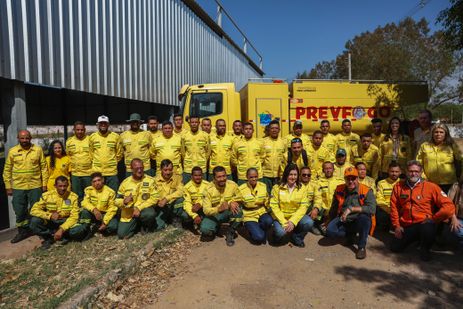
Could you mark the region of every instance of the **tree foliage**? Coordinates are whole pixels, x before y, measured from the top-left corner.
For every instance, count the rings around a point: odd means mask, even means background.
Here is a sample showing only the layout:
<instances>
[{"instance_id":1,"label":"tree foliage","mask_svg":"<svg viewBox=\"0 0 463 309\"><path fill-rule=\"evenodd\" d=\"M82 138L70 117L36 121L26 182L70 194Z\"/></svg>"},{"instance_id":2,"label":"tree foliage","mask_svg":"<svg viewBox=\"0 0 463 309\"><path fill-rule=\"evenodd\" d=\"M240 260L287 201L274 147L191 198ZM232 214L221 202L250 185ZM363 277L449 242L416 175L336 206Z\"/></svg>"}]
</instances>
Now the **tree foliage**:
<instances>
[{"instance_id":1,"label":"tree foliage","mask_svg":"<svg viewBox=\"0 0 463 309\"><path fill-rule=\"evenodd\" d=\"M448 9L441 11L437 19L437 22L443 25L444 29L443 33L447 44L452 50L458 51L463 49L463 0L450 0L451 5Z\"/></svg>"}]
</instances>

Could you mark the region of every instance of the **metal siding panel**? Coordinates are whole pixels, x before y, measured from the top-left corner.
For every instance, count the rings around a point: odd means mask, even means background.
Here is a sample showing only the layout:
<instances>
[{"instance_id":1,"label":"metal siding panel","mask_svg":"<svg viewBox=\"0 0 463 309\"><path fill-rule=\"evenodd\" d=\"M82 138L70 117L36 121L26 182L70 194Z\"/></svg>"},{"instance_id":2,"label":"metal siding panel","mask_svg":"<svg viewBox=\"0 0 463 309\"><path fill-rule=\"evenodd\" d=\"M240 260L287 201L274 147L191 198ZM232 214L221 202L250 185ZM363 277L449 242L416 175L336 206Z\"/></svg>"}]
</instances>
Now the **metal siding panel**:
<instances>
[{"instance_id":1,"label":"metal siding panel","mask_svg":"<svg viewBox=\"0 0 463 309\"><path fill-rule=\"evenodd\" d=\"M8 31L8 37L10 64L10 72L9 76L5 76L5 77L9 77L13 79L17 79L15 64L16 64L15 49L15 41L14 32L13 15L12 0L6 0L7 15Z\"/></svg>"}]
</instances>

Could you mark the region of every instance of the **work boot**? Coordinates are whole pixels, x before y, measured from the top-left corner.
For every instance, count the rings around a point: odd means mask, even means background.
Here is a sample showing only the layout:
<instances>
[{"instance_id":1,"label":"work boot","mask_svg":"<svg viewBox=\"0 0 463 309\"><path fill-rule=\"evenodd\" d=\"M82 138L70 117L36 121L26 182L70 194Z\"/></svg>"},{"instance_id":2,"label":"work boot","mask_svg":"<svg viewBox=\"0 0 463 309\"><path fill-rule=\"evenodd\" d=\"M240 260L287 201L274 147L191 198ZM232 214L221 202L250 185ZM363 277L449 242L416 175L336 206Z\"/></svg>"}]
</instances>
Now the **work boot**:
<instances>
[{"instance_id":1,"label":"work boot","mask_svg":"<svg viewBox=\"0 0 463 309\"><path fill-rule=\"evenodd\" d=\"M364 248L359 248L357 252L356 253L356 258L359 259L365 259L366 257L366 249Z\"/></svg>"},{"instance_id":2,"label":"work boot","mask_svg":"<svg viewBox=\"0 0 463 309\"><path fill-rule=\"evenodd\" d=\"M432 257L431 254L430 250L420 249L420 259L425 262L426 262L430 261Z\"/></svg>"},{"instance_id":3,"label":"work boot","mask_svg":"<svg viewBox=\"0 0 463 309\"><path fill-rule=\"evenodd\" d=\"M213 235L205 234L201 234L200 239L201 242L209 242L213 240L214 240L215 236Z\"/></svg>"},{"instance_id":4,"label":"work boot","mask_svg":"<svg viewBox=\"0 0 463 309\"><path fill-rule=\"evenodd\" d=\"M178 217L174 217L172 221L172 224L174 227L179 229L182 228L182 220Z\"/></svg>"},{"instance_id":5,"label":"work boot","mask_svg":"<svg viewBox=\"0 0 463 309\"><path fill-rule=\"evenodd\" d=\"M95 235L99 228L99 225L97 224L92 224L89 229L86 236L84 237L83 241L87 240L91 238Z\"/></svg>"},{"instance_id":6,"label":"work boot","mask_svg":"<svg viewBox=\"0 0 463 309\"><path fill-rule=\"evenodd\" d=\"M43 241L42 240L42 244L40 248L43 250L47 250L50 249L50 248L54 242L53 238L48 238Z\"/></svg>"},{"instance_id":7,"label":"work boot","mask_svg":"<svg viewBox=\"0 0 463 309\"><path fill-rule=\"evenodd\" d=\"M305 245L304 241L292 239L291 241L293 245L300 248L304 248L305 246Z\"/></svg>"},{"instance_id":8,"label":"work boot","mask_svg":"<svg viewBox=\"0 0 463 309\"><path fill-rule=\"evenodd\" d=\"M233 246L235 243L235 239L234 241L235 235L235 231L234 229L230 227L227 231L226 236L226 242L227 246Z\"/></svg>"},{"instance_id":9,"label":"work boot","mask_svg":"<svg viewBox=\"0 0 463 309\"><path fill-rule=\"evenodd\" d=\"M31 236L32 236L32 234L28 229L24 228L18 228L18 232L10 242L13 243L17 243Z\"/></svg>"}]
</instances>

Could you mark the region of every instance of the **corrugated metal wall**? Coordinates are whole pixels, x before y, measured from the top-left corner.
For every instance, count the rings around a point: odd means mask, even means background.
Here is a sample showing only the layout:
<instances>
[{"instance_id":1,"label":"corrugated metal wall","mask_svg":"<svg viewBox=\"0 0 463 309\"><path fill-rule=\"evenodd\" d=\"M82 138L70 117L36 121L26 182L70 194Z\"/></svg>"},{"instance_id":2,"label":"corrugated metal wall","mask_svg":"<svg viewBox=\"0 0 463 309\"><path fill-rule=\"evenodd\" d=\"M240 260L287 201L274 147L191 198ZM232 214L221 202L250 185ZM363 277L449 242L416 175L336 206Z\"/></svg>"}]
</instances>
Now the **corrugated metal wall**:
<instances>
[{"instance_id":1,"label":"corrugated metal wall","mask_svg":"<svg viewBox=\"0 0 463 309\"><path fill-rule=\"evenodd\" d=\"M177 105L177 93L181 85L214 82L235 82L239 88L250 78L262 76L249 64L249 59L226 39L212 30L183 0L0 0L0 76L34 83L144 101Z\"/></svg>"}]
</instances>

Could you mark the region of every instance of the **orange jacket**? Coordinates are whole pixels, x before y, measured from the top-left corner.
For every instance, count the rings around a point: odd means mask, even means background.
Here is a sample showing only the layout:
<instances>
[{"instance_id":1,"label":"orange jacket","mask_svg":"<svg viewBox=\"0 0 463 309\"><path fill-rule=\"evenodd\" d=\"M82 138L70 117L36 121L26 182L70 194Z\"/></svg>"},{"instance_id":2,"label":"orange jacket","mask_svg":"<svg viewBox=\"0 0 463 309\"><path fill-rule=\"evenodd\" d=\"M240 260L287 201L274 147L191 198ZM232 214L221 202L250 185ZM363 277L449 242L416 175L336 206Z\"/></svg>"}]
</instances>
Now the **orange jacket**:
<instances>
[{"instance_id":1,"label":"orange jacket","mask_svg":"<svg viewBox=\"0 0 463 309\"><path fill-rule=\"evenodd\" d=\"M394 186L390 202L391 208L390 218L394 228L401 226L404 227L430 219L438 223L451 217L455 211L455 207L453 203L441 189L438 185L428 181L422 180L411 189L406 181L402 180Z\"/></svg>"}]
</instances>

